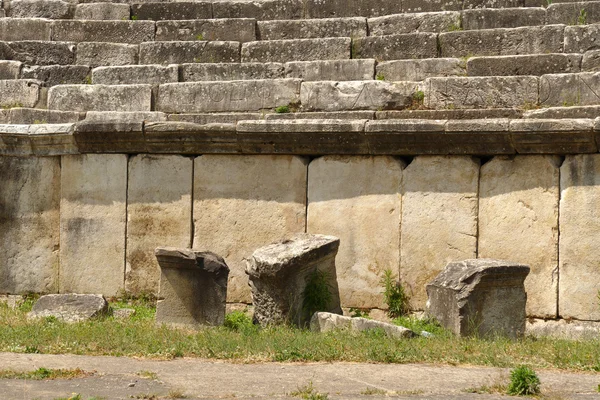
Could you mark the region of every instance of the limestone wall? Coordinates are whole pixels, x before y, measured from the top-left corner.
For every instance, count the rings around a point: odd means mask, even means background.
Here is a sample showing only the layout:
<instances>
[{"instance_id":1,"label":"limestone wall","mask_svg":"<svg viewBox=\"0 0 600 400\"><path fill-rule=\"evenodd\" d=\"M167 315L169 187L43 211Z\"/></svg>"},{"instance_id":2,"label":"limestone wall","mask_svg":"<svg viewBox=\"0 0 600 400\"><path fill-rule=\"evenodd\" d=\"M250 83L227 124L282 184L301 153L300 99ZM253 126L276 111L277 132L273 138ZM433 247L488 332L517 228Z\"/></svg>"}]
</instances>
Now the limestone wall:
<instances>
[{"instance_id":1,"label":"limestone wall","mask_svg":"<svg viewBox=\"0 0 600 400\"><path fill-rule=\"evenodd\" d=\"M424 287L449 261L477 257L503 258L529 264L533 270L526 282L529 316L600 320L600 254L597 243L600 230L600 155L582 155L562 157L537 155L501 156L483 160L469 156L419 156L411 158L352 156L327 156L313 159L284 155L207 155L195 157L160 155L91 154L48 157L0 157L0 293L53 292L102 293L106 295L156 293L159 274L152 250L159 245L189 247L218 252L231 266L229 302L246 302L250 300L244 261L257 248L300 231L340 236L341 244L337 259L338 279L343 307L384 308L380 282L384 269L392 269L411 295L413 308L423 309L426 299Z\"/></svg>"}]
</instances>

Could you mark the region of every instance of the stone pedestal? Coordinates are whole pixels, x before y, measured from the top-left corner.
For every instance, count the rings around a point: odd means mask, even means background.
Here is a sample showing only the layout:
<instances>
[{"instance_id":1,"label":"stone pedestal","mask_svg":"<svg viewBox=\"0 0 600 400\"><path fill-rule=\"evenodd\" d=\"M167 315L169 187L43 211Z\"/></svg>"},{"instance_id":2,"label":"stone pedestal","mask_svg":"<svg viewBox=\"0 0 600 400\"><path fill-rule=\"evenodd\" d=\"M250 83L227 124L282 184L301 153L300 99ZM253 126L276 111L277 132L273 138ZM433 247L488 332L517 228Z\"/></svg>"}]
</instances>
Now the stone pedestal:
<instances>
[{"instance_id":1,"label":"stone pedestal","mask_svg":"<svg viewBox=\"0 0 600 400\"><path fill-rule=\"evenodd\" d=\"M203 325L221 325L224 321L226 305L227 283L229 272L229 268L221 257L213 253L165 247L156 249L155 254L161 269L159 296L156 313L156 322L183 327L195 327Z\"/></svg>"},{"instance_id":2,"label":"stone pedestal","mask_svg":"<svg viewBox=\"0 0 600 400\"><path fill-rule=\"evenodd\" d=\"M524 281L530 271L529 266L505 261L486 259L477 259L449 263L446 267L427 287L429 314L435 318L445 327L460 336L479 335L483 336L498 335L514 338L524 335L526 314L525 309L527 297L524 287Z\"/></svg>"},{"instance_id":3,"label":"stone pedestal","mask_svg":"<svg viewBox=\"0 0 600 400\"><path fill-rule=\"evenodd\" d=\"M249 276L253 302L255 307L254 319L263 326L289 322L301 327L308 324L313 313L317 311L327 311L341 314L339 294L336 278L335 258L340 242L338 238L322 235L303 234L290 239L260 248L254 252L247 265L246 272Z\"/></svg>"}]
</instances>

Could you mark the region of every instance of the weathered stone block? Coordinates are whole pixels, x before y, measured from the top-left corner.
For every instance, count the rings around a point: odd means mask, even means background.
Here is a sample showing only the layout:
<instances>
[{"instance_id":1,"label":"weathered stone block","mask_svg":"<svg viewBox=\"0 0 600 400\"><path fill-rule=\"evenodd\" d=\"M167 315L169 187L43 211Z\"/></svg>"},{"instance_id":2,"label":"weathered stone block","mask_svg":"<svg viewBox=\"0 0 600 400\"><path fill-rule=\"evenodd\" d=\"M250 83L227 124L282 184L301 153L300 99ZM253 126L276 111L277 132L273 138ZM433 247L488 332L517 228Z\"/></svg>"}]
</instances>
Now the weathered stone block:
<instances>
[{"instance_id":1,"label":"weathered stone block","mask_svg":"<svg viewBox=\"0 0 600 400\"><path fill-rule=\"evenodd\" d=\"M53 109L67 111L151 111L151 85L61 85L50 88L48 95L48 108Z\"/></svg>"},{"instance_id":2,"label":"weathered stone block","mask_svg":"<svg viewBox=\"0 0 600 400\"><path fill-rule=\"evenodd\" d=\"M581 71L589 71L596 72L600 71L600 50L590 50L583 54L583 57L581 63Z\"/></svg>"},{"instance_id":3,"label":"weathered stone block","mask_svg":"<svg viewBox=\"0 0 600 400\"><path fill-rule=\"evenodd\" d=\"M167 121L187 122L200 125L213 124L237 124L238 121L263 119L264 117L262 113L239 112L233 112L231 113L210 113L168 114Z\"/></svg>"},{"instance_id":4,"label":"weathered stone block","mask_svg":"<svg viewBox=\"0 0 600 400\"><path fill-rule=\"evenodd\" d=\"M142 113L138 116L134 113L112 112L114 116L108 116L106 112L90 112L86 114L91 114L77 124L74 135L77 143L78 148L81 153L138 153L147 151L144 133L144 114L151 114L149 113Z\"/></svg>"},{"instance_id":5,"label":"weathered stone block","mask_svg":"<svg viewBox=\"0 0 600 400\"><path fill-rule=\"evenodd\" d=\"M250 257L246 268L252 293L252 302L254 306L254 320L263 326L291 323L301 327L308 325L313 314L318 311L341 313L339 290L337 285L335 260L340 241L336 237L321 235L302 234L258 249ZM330 294L319 293L320 298L311 298L307 291L318 290L325 283Z\"/></svg>"},{"instance_id":6,"label":"weathered stone block","mask_svg":"<svg viewBox=\"0 0 600 400\"><path fill-rule=\"evenodd\" d=\"M245 43L242 45L241 56L241 62L278 62L301 61L350 59L351 42L351 38L317 38L315 39L274 40Z\"/></svg>"},{"instance_id":7,"label":"weathered stone block","mask_svg":"<svg viewBox=\"0 0 600 400\"><path fill-rule=\"evenodd\" d=\"M125 66L99 67L92 70L92 84L114 85L127 84L159 84L173 82L178 82L178 65L165 66L153 65L140 65L136 66Z\"/></svg>"},{"instance_id":8,"label":"weathered stone block","mask_svg":"<svg viewBox=\"0 0 600 400\"><path fill-rule=\"evenodd\" d=\"M154 42L142 43L140 46L140 64L161 64L202 63L240 62L240 42L204 41L188 42L176 41L166 42Z\"/></svg>"},{"instance_id":9,"label":"weathered stone block","mask_svg":"<svg viewBox=\"0 0 600 400\"><path fill-rule=\"evenodd\" d=\"M213 41L217 40L222 41L230 41L247 42L256 40L256 20L248 18L228 19L212 19L204 20L200 19L188 20L189 16L180 21L159 21L156 25L156 41L187 41L204 40Z\"/></svg>"},{"instance_id":10,"label":"weathered stone block","mask_svg":"<svg viewBox=\"0 0 600 400\"><path fill-rule=\"evenodd\" d=\"M51 21L42 19L16 18L2 18L0 21L0 38L5 41L38 40L43 41L47 41L51 40Z\"/></svg>"},{"instance_id":11,"label":"weathered stone block","mask_svg":"<svg viewBox=\"0 0 600 400\"><path fill-rule=\"evenodd\" d=\"M376 36L353 39L352 44L352 58L373 58L379 61L403 59L409 59L432 58L437 57L437 35L433 33L412 33L410 34L402 34L382 36Z\"/></svg>"},{"instance_id":12,"label":"weathered stone block","mask_svg":"<svg viewBox=\"0 0 600 400\"><path fill-rule=\"evenodd\" d=\"M474 30L504 28L513 28L525 26L537 26L546 24L546 10L542 8L509 8L501 9L490 8L486 9L476 9L463 11L462 16L462 27L466 30Z\"/></svg>"},{"instance_id":13,"label":"weathered stone block","mask_svg":"<svg viewBox=\"0 0 600 400\"><path fill-rule=\"evenodd\" d=\"M158 294L160 275L160 270L153 250L159 246L187 247L191 245L191 200L193 172L193 163L191 159L179 156L137 155L129 159L127 210L127 233L125 287L127 293L138 295L150 293Z\"/></svg>"},{"instance_id":14,"label":"weathered stone block","mask_svg":"<svg viewBox=\"0 0 600 400\"><path fill-rule=\"evenodd\" d=\"M16 124L34 124L38 123L47 124L61 124L77 122L85 117L85 114L74 112L25 108L14 108L10 110L10 122Z\"/></svg>"},{"instance_id":15,"label":"weathered stone block","mask_svg":"<svg viewBox=\"0 0 600 400\"><path fill-rule=\"evenodd\" d=\"M522 337L525 332L527 294L524 287L524 281L530 270L529 266L512 262L487 259L478 259L449 263L443 271L427 286L428 302L428 313L435 318L445 327L460 336L505 336L511 338Z\"/></svg>"},{"instance_id":16,"label":"weathered stone block","mask_svg":"<svg viewBox=\"0 0 600 400\"><path fill-rule=\"evenodd\" d=\"M597 2L591 1L579 1L570 3L568 2L553 4L549 5L546 11L547 17L546 15L548 25L549 24L582 25L600 23L600 6Z\"/></svg>"},{"instance_id":17,"label":"weathered stone block","mask_svg":"<svg viewBox=\"0 0 600 400\"><path fill-rule=\"evenodd\" d=\"M56 0L39 0L35 1L27 0L10 0L9 2L5 2L5 8L7 8L8 16L14 18L37 18L60 19L68 19L72 17L73 13L73 9L70 3L66 1Z\"/></svg>"},{"instance_id":18,"label":"weathered stone block","mask_svg":"<svg viewBox=\"0 0 600 400\"><path fill-rule=\"evenodd\" d=\"M231 269L228 290L228 301L249 303L251 299L247 276L244 272L246 266L244 261L255 249L296 233L305 232L307 166L302 158L290 156L275 156L205 155L195 159L194 174L194 248L206 248L221 254L226 258Z\"/></svg>"},{"instance_id":19,"label":"weathered stone block","mask_svg":"<svg viewBox=\"0 0 600 400\"><path fill-rule=\"evenodd\" d=\"M458 12L439 12L435 13L408 13L389 15L368 19L369 33L372 36L392 35L419 32L429 32L438 33L456 29L461 26L461 14ZM360 35L364 37L368 35Z\"/></svg>"},{"instance_id":20,"label":"weathered stone block","mask_svg":"<svg viewBox=\"0 0 600 400\"><path fill-rule=\"evenodd\" d=\"M34 80L0 80L0 107L4 108L25 107L35 107L41 99L40 88L43 82Z\"/></svg>"},{"instance_id":21,"label":"weathered stone block","mask_svg":"<svg viewBox=\"0 0 600 400\"><path fill-rule=\"evenodd\" d=\"M581 118L588 119L596 118L600 112L600 106L593 105L595 106L575 106L555 107L529 110L523 113L523 117L530 119L561 119L566 118L577 119Z\"/></svg>"},{"instance_id":22,"label":"weathered stone block","mask_svg":"<svg viewBox=\"0 0 600 400\"><path fill-rule=\"evenodd\" d=\"M213 18L253 18L257 20L278 20L299 19L304 17L304 6L302 0L234 0L223 2L213 2Z\"/></svg>"},{"instance_id":23,"label":"weathered stone block","mask_svg":"<svg viewBox=\"0 0 600 400\"><path fill-rule=\"evenodd\" d=\"M466 74L464 66L458 58L433 58L432 59L410 60L398 60L382 62L378 63L376 69L376 78L389 81L422 81L430 77L463 76Z\"/></svg>"},{"instance_id":24,"label":"weathered stone block","mask_svg":"<svg viewBox=\"0 0 600 400\"><path fill-rule=\"evenodd\" d=\"M157 2L132 4L131 9L132 17L136 17L140 20L173 20L196 19L209 19L213 17L212 12L211 2L206 1L184 2Z\"/></svg>"},{"instance_id":25,"label":"weathered stone block","mask_svg":"<svg viewBox=\"0 0 600 400\"><path fill-rule=\"evenodd\" d=\"M536 105L538 101L538 78L529 76L512 76L510 77L462 77L428 78L425 82L425 103L428 107L437 109L452 108L499 108L522 107L528 105Z\"/></svg>"},{"instance_id":26,"label":"weathered stone block","mask_svg":"<svg viewBox=\"0 0 600 400\"><path fill-rule=\"evenodd\" d=\"M73 64L75 57L75 47L72 43L40 41L20 41L16 42L0 42L0 58L10 60L16 60L31 65L56 65L54 64L64 65Z\"/></svg>"},{"instance_id":27,"label":"weathered stone block","mask_svg":"<svg viewBox=\"0 0 600 400\"><path fill-rule=\"evenodd\" d=\"M402 9L404 13L427 12L450 11L461 11L463 4L463 0L430 0L426 2L419 0L404 0L402 4Z\"/></svg>"},{"instance_id":28,"label":"weathered stone block","mask_svg":"<svg viewBox=\"0 0 600 400\"><path fill-rule=\"evenodd\" d=\"M600 320L600 308L597 303L597 295L600 288L600 254L596 239L600 224L599 210L597 206L600 198L600 155L582 155L568 156L561 168L561 188L560 215L559 272L560 276L559 289L559 315L564 318L570 318L586 320Z\"/></svg>"},{"instance_id":29,"label":"weathered stone block","mask_svg":"<svg viewBox=\"0 0 600 400\"><path fill-rule=\"evenodd\" d=\"M69 123L67 124L39 124L29 125L28 134L31 142L33 154L37 156L50 156L68 154L77 154L78 150L73 136L74 124Z\"/></svg>"},{"instance_id":30,"label":"weathered stone block","mask_svg":"<svg viewBox=\"0 0 600 400\"><path fill-rule=\"evenodd\" d=\"M108 303L103 295L87 294L51 294L40 297L33 306L32 310L27 316L32 319L37 318L54 317L62 321L71 323L85 321L108 313Z\"/></svg>"},{"instance_id":31,"label":"weathered stone block","mask_svg":"<svg viewBox=\"0 0 600 400\"><path fill-rule=\"evenodd\" d=\"M305 112L283 113L270 113L265 115L264 119L268 121L271 120L292 120L296 119L329 120L342 120L335 122L338 124L342 121L370 120L375 119L375 111L362 110L360 111L343 111L321 112ZM361 134L364 130L364 125L360 130ZM342 129L347 129L346 127Z\"/></svg>"},{"instance_id":32,"label":"weathered stone block","mask_svg":"<svg viewBox=\"0 0 600 400\"><path fill-rule=\"evenodd\" d=\"M154 22L148 21L108 21L58 20L53 23L52 28L52 41L88 42L130 43L135 44L154 40L155 30L155 26Z\"/></svg>"},{"instance_id":33,"label":"weathered stone block","mask_svg":"<svg viewBox=\"0 0 600 400\"><path fill-rule=\"evenodd\" d=\"M600 323L589 321L582 321L559 319L561 320L529 320L526 325L526 331L527 335L541 338L550 337L558 339L577 340L575 341L596 340L600 335Z\"/></svg>"},{"instance_id":34,"label":"weathered stone block","mask_svg":"<svg viewBox=\"0 0 600 400\"><path fill-rule=\"evenodd\" d=\"M595 89L600 82L600 73L584 72L585 73L567 74L552 74L544 75L540 78L539 89L540 104L546 106L569 106L592 105L600 104L600 97Z\"/></svg>"},{"instance_id":35,"label":"weathered stone block","mask_svg":"<svg viewBox=\"0 0 600 400\"><path fill-rule=\"evenodd\" d=\"M276 79L274 80L259 80L219 82L174 83L161 85L158 94L156 110L166 112L207 112L230 111L256 111L261 109L282 106L297 102L299 98L301 81L294 79Z\"/></svg>"},{"instance_id":36,"label":"weathered stone block","mask_svg":"<svg viewBox=\"0 0 600 400\"><path fill-rule=\"evenodd\" d=\"M138 45L133 45L114 43L87 42L78 44L76 54L76 64L85 65L92 67L103 66L111 66L130 65L138 63Z\"/></svg>"},{"instance_id":37,"label":"weathered stone block","mask_svg":"<svg viewBox=\"0 0 600 400\"><path fill-rule=\"evenodd\" d=\"M478 256L482 258L511 259L530 266L531 272L525 282L525 289L528 294L527 305L527 315L545 318L555 318L557 314L558 264L559 158L552 156L517 156L513 158L496 158L482 166L480 181Z\"/></svg>"},{"instance_id":38,"label":"weathered stone block","mask_svg":"<svg viewBox=\"0 0 600 400\"><path fill-rule=\"evenodd\" d=\"M600 26L596 23L591 25L577 26L567 26L564 31L564 52L569 53L584 53L590 50L596 50L598 45L597 40L600 30Z\"/></svg>"},{"instance_id":39,"label":"weathered stone block","mask_svg":"<svg viewBox=\"0 0 600 400\"><path fill-rule=\"evenodd\" d=\"M472 76L503 76L526 75L542 75L547 74L579 72L581 63L582 56L578 54L538 54L534 55L502 56L480 57L469 58L466 64L467 71L467 75Z\"/></svg>"},{"instance_id":40,"label":"weathered stone block","mask_svg":"<svg viewBox=\"0 0 600 400\"><path fill-rule=\"evenodd\" d=\"M2 60L4 61L0 61L0 80L4 80L19 79L22 63L18 61L13 61L5 60L7 61Z\"/></svg>"},{"instance_id":41,"label":"weathered stone block","mask_svg":"<svg viewBox=\"0 0 600 400\"><path fill-rule=\"evenodd\" d=\"M316 332L327 332L333 330L338 330L345 329L357 332L365 332L371 330L383 330L388 337L396 339L408 338L416 336L414 332L404 327L374 320L363 318L354 318L326 312L317 312L312 317L310 323L310 330Z\"/></svg>"},{"instance_id":42,"label":"weathered stone block","mask_svg":"<svg viewBox=\"0 0 600 400\"><path fill-rule=\"evenodd\" d=\"M0 293L19 293L23 294L32 292L43 293L56 292L58 288L58 262L60 182L60 160L56 157L0 157L0 174L3 178L0 188L0 248L3 254L3 261L0 265Z\"/></svg>"},{"instance_id":43,"label":"weathered stone block","mask_svg":"<svg viewBox=\"0 0 600 400\"><path fill-rule=\"evenodd\" d=\"M190 64L183 64L181 67L182 82L207 81L249 80L264 79L280 79L285 77L284 70L284 65L280 63L192 63Z\"/></svg>"},{"instance_id":44,"label":"weathered stone block","mask_svg":"<svg viewBox=\"0 0 600 400\"><path fill-rule=\"evenodd\" d=\"M375 65L375 60L364 59L366 60L337 60L315 61L299 61L289 62L285 64L286 78L297 78L306 81L351 81L372 80L374 75Z\"/></svg>"},{"instance_id":45,"label":"weathered stone block","mask_svg":"<svg viewBox=\"0 0 600 400\"><path fill-rule=\"evenodd\" d=\"M411 103L414 90L407 90L403 87L391 83L371 80L367 81L334 82L330 81L320 82L303 82L301 89L301 102L304 110L338 111L342 110L381 109L401 109L406 107Z\"/></svg>"},{"instance_id":46,"label":"weathered stone block","mask_svg":"<svg viewBox=\"0 0 600 400\"><path fill-rule=\"evenodd\" d=\"M476 257L479 163L470 157L418 156L404 169L402 187L402 207L400 249L400 280L410 296L412 309L425 309L426 297L425 286L439 273L448 262Z\"/></svg>"},{"instance_id":47,"label":"weathered stone block","mask_svg":"<svg viewBox=\"0 0 600 400\"><path fill-rule=\"evenodd\" d=\"M120 4L108 2L103 3L99 2L98 3L78 4L75 6L74 19L81 20L130 20L130 8L129 4Z\"/></svg>"},{"instance_id":48,"label":"weathered stone block","mask_svg":"<svg viewBox=\"0 0 600 400\"><path fill-rule=\"evenodd\" d=\"M90 68L82 65L50 65L46 66L24 66L21 71L21 79L34 79L44 82L46 87L64 84L86 84L88 79Z\"/></svg>"},{"instance_id":49,"label":"weathered stone block","mask_svg":"<svg viewBox=\"0 0 600 400\"><path fill-rule=\"evenodd\" d=\"M591 153L597 152L597 146L594 137L593 128L594 124L592 119L557 119L553 120L533 119L511 120L510 127L512 141L517 152L523 154L568 154Z\"/></svg>"},{"instance_id":50,"label":"weathered stone block","mask_svg":"<svg viewBox=\"0 0 600 400\"><path fill-rule=\"evenodd\" d=\"M308 0L306 3L306 17L311 18L356 17L354 16L370 17L375 17L383 15L402 13L402 8L400 2L385 0L374 0L369 2L365 2L361 0Z\"/></svg>"},{"instance_id":51,"label":"weathered stone block","mask_svg":"<svg viewBox=\"0 0 600 400\"><path fill-rule=\"evenodd\" d=\"M257 26L259 40L275 40L296 39L317 38L340 37L362 37L367 36L367 24L365 18L333 18L329 19L297 20L258 21Z\"/></svg>"},{"instance_id":52,"label":"weathered stone block","mask_svg":"<svg viewBox=\"0 0 600 400\"><path fill-rule=\"evenodd\" d=\"M159 299L156 314L156 323L187 327L199 327L203 325L217 326L223 324L225 316L228 277L230 271L224 259L215 253L168 247L158 247L155 252L161 272Z\"/></svg>"},{"instance_id":53,"label":"weathered stone block","mask_svg":"<svg viewBox=\"0 0 600 400\"><path fill-rule=\"evenodd\" d=\"M460 57L492 55L509 55L532 54L563 53L563 32L566 28L561 25L549 25L544 26L497 29L490 29L466 31L447 32L439 34L439 41L441 57ZM572 53L579 52L570 50L565 45L565 52Z\"/></svg>"},{"instance_id":54,"label":"weathered stone block","mask_svg":"<svg viewBox=\"0 0 600 400\"><path fill-rule=\"evenodd\" d=\"M380 120L385 119L412 119L435 120L449 120L472 119L507 118L523 118L523 110L512 108L498 108L496 109L457 109L435 110L420 109L414 110L376 111L376 119Z\"/></svg>"},{"instance_id":55,"label":"weathered stone block","mask_svg":"<svg viewBox=\"0 0 600 400\"><path fill-rule=\"evenodd\" d=\"M87 155L63 156L61 162L60 247L60 292L93 293L101 293L107 296L117 296L124 291L127 175L127 155Z\"/></svg>"},{"instance_id":56,"label":"weathered stone block","mask_svg":"<svg viewBox=\"0 0 600 400\"><path fill-rule=\"evenodd\" d=\"M146 123L144 127L144 137L147 150L154 153L169 153L188 154L223 153L230 154L239 152L239 146L236 131L236 125L233 123L211 123L204 125L200 125L195 123L170 121L166 122Z\"/></svg>"},{"instance_id":57,"label":"weathered stone block","mask_svg":"<svg viewBox=\"0 0 600 400\"><path fill-rule=\"evenodd\" d=\"M398 248L400 233L400 217L402 206L401 198L399 194L402 177L403 162L391 157L371 157L327 156L312 161L309 167L307 231L313 233L318 232L339 237L341 242L337 260L337 277L340 290L341 303L345 307L374 308L383 308L383 300L380 287L380 281L384 270L390 269L396 274L400 263L400 252Z\"/></svg>"}]
</instances>

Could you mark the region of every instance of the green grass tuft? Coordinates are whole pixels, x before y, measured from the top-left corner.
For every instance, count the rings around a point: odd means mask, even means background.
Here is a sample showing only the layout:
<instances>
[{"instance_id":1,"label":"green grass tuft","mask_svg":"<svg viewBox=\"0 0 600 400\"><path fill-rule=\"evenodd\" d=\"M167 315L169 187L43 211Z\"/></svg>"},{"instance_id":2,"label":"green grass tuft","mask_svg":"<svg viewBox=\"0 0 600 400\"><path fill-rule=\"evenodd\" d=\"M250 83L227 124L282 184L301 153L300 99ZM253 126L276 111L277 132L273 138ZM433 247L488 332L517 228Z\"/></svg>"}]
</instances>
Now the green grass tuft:
<instances>
[{"instance_id":1,"label":"green grass tuft","mask_svg":"<svg viewBox=\"0 0 600 400\"><path fill-rule=\"evenodd\" d=\"M388 307L388 315L392 318L399 317L405 315L410 311L409 299L404 289L396 279L393 273L389 268L384 273L381 283L384 289L384 300Z\"/></svg>"},{"instance_id":2,"label":"green grass tuft","mask_svg":"<svg viewBox=\"0 0 600 400\"><path fill-rule=\"evenodd\" d=\"M523 365L516 368L511 371L510 382L507 392L508 394L522 396L535 395L540 393L540 381L536 373L529 367Z\"/></svg>"}]
</instances>

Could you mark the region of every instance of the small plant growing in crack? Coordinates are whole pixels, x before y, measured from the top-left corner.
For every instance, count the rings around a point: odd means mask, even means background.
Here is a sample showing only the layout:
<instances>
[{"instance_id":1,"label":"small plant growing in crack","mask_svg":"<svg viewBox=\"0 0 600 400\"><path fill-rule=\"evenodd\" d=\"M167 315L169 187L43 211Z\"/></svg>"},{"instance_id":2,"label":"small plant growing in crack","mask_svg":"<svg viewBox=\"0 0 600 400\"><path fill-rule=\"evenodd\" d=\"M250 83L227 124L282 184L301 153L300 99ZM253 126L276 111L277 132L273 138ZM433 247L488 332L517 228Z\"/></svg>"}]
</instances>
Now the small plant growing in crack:
<instances>
[{"instance_id":1,"label":"small plant growing in crack","mask_svg":"<svg viewBox=\"0 0 600 400\"><path fill-rule=\"evenodd\" d=\"M536 395L540 393L540 380L536 373L530 368L526 366L519 366L511 371L510 376L510 382L507 393L511 395L523 396Z\"/></svg>"}]
</instances>

